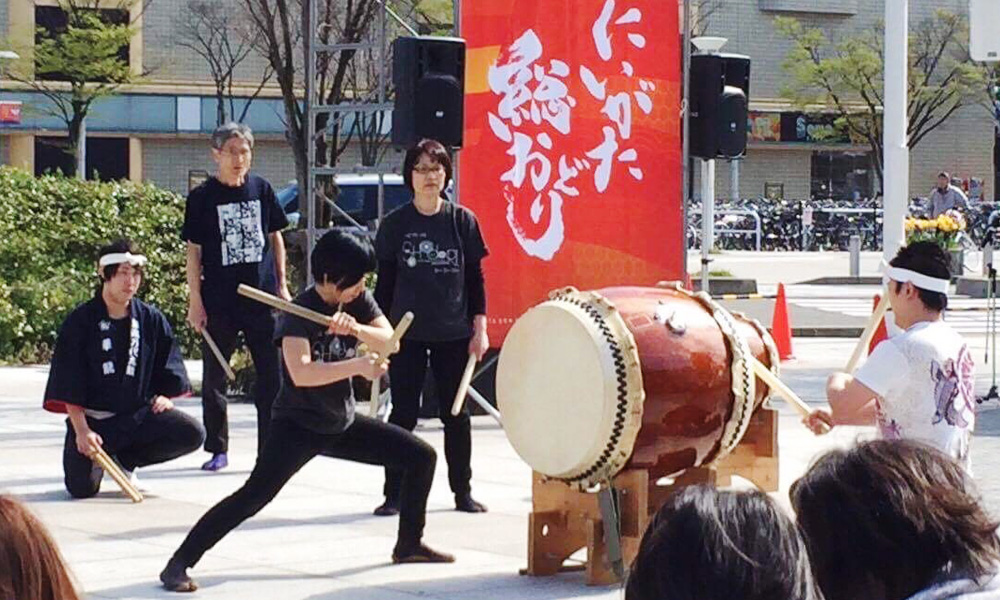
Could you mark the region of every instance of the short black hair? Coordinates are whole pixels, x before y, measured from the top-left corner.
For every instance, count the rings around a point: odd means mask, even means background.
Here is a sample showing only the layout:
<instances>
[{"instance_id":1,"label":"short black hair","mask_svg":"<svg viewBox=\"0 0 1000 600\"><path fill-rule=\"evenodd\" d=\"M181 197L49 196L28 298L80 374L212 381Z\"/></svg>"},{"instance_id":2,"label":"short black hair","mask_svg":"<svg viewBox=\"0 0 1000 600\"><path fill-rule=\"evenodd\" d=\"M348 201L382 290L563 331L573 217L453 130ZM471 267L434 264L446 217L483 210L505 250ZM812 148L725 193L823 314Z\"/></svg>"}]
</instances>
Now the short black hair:
<instances>
[{"instance_id":1,"label":"short black hair","mask_svg":"<svg viewBox=\"0 0 1000 600\"><path fill-rule=\"evenodd\" d=\"M819 597L812 576L806 546L796 526L769 496L759 491L722 491L708 485L689 486L672 495L656 514L644 535L626 584L625 600L811 600Z\"/></svg>"},{"instance_id":2,"label":"short black hair","mask_svg":"<svg viewBox=\"0 0 1000 600\"><path fill-rule=\"evenodd\" d=\"M131 240L124 238L119 238L100 248L98 260L105 255L121 253L142 254L138 248ZM102 281L107 281L114 277L118 270L120 264L112 264L101 268L100 272ZM143 267L138 265L133 265L133 269L144 275Z\"/></svg>"},{"instance_id":3,"label":"short black hair","mask_svg":"<svg viewBox=\"0 0 1000 600\"><path fill-rule=\"evenodd\" d=\"M827 600L878 598L889 600L908 598L932 583L945 570L974 579L992 572L1000 558L1000 540L997 536L998 524L979 503L972 481L959 463L936 449L912 440L873 440L846 450L834 450L822 455L804 476L792 484L789 495L808 548L817 582Z\"/></svg>"},{"instance_id":4,"label":"short black hair","mask_svg":"<svg viewBox=\"0 0 1000 600\"><path fill-rule=\"evenodd\" d=\"M318 282L333 283L338 289L346 289L358 283L366 274L375 270L377 264L375 252L369 240L356 234L334 229L325 234L316 244L311 254L311 263L313 278Z\"/></svg>"},{"instance_id":5,"label":"short black hair","mask_svg":"<svg viewBox=\"0 0 1000 600\"><path fill-rule=\"evenodd\" d=\"M951 258L938 243L930 241L918 241L901 248L890 262L890 266L906 269L937 279L951 279ZM920 299L927 309L941 312L947 308L947 294L916 288ZM901 282L895 282L897 294L902 286Z\"/></svg>"},{"instance_id":6,"label":"short black hair","mask_svg":"<svg viewBox=\"0 0 1000 600\"><path fill-rule=\"evenodd\" d=\"M426 154L434 163L439 164L445 169L444 187L446 190L453 176L453 167L451 157L443 144L433 139L423 139L407 151L404 159L403 168L404 184L411 192L415 193L412 181L412 173L421 156ZM444 197L444 190L441 195Z\"/></svg>"}]
</instances>

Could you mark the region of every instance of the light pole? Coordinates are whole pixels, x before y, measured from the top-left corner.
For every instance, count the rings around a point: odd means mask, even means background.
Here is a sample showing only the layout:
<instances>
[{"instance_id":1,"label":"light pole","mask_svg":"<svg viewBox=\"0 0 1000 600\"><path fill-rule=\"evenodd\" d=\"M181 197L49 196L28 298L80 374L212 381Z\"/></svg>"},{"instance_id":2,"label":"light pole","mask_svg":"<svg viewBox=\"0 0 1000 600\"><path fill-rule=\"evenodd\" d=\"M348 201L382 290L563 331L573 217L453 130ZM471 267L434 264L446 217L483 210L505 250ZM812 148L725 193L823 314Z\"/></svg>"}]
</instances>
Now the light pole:
<instances>
[{"instance_id":1,"label":"light pole","mask_svg":"<svg viewBox=\"0 0 1000 600\"><path fill-rule=\"evenodd\" d=\"M884 89L883 171L884 209L883 238L883 258L887 261L894 257L897 250L904 242L904 222L908 206L909 168L909 153L907 135L908 14L908 0L885 0L885 66Z\"/></svg>"}]
</instances>

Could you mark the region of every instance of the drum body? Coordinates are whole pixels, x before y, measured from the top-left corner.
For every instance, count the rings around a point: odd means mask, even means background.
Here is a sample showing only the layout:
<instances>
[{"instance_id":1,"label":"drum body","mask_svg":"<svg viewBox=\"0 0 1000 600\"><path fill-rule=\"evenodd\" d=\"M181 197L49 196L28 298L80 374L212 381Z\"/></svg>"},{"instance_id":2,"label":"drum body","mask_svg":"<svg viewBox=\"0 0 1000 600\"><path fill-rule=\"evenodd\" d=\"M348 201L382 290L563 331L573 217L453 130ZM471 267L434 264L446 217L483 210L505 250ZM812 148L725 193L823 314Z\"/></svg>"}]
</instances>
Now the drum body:
<instances>
[{"instance_id":1,"label":"drum body","mask_svg":"<svg viewBox=\"0 0 1000 600\"><path fill-rule=\"evenodd\" d=\"M681 289L624 287L582 292L570 288L553 292L548 300L524 313L512 327L501 351L497 371L497 396L507 436L520 456L537 472L584 488L608 480L626 466L649 470L652 479L672 475L690 467L710 464L728 454L740 440L752 414L764 398L766 387L753 375L747 357L752 355L776 372L777 353L769 334L755 321L729 313L704 294L693 294Z\"/></svg>"}]
</instances>

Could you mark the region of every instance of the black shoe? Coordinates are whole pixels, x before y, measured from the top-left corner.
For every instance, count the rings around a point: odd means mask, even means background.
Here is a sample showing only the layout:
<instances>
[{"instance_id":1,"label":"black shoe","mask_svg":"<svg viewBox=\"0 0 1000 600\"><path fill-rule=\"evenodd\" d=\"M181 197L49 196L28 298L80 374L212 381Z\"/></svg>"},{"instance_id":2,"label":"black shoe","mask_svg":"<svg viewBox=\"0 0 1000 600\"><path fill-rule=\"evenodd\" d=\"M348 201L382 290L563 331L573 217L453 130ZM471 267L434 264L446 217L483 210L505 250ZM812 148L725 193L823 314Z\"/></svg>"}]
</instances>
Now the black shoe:
<instances>
[{"instance_id":1,"label":"black shoe","mask_svg":"<svg viewBox=\"0 0 1000 600\"><path fill-rule=\"evenodd\" d=\"M487 512L487 507L473 499L470 494L466 494L462 495L456 495L456 510L461 512L474 513L483 513Z\"/></svg>"},{"instance_id":2,"label":"black shoe","mask_svg":"<svg viewBox=\"0 0 1000 600\"><path fill-rule=\"evenodd\" d=\"M197 583L186 574L187 567L172 557L160 575L160 579L165 589L176 592L193 592L198 589Z\"/></svg>"},{"instance_id":3,"label":"black shoe","mask_svg":"<svg viewBox=\"0 0 1000 600\"><path fill-rule=\"evenodd\" d=\"M375 509L373 514L376 516L394 516L399 514L399 507L398 502L386 499L384 503Z\"/></svg>"},{"instance_id":4,"label":"black shoe","mask_svg":"<svg viewBox=\"0 0 1000 600\"><path fill-rule=\"evenodd\" d=\"M453 555L433 550L421 542L416 547L406 550L402 550L398 547L393 551L392 558L393 563L397 564L410 563L452 563L456 561Z\"/></svg>"}]
</instances>

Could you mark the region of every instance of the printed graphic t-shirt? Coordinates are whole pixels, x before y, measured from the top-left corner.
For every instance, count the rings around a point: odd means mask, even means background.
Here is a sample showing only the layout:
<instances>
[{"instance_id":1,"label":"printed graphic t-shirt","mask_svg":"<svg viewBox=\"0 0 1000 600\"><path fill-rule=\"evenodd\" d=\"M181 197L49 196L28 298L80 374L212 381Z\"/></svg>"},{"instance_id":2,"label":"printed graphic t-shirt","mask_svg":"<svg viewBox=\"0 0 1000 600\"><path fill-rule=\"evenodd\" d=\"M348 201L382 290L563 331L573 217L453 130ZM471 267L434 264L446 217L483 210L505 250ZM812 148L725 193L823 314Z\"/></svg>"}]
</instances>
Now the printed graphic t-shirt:
<instances>
[{"instance_id":1,"label":"printed graphic t-shirt","mask_svg":"<svg viewBox=\"0 0 1000 600\"><path fill-rule=\"evenodd\" d=\"M394 261L397 266L396 279L389 319L395 325L406 311L413 311L415 318L404 338L428 342L456 340L471 337L472 325L468 313L468 299L465 277L465 263L482 260L488 253L474 213L446 200L437 214L422 215L411 202L401 206L385 217L376 237L376 253L379 261Z\"/></svg>"},{"instance_id":2,"label":"printed graphic t-shirt","mask_svg":"<svg viewBox=\"0 0 1000 600\"><path fill-rule=\"evenodd\" d=\"M876 413L878 430L882 439L912 439L935 447L958 460L970 472L971 465L969 451L971 436L975 423L974 364L970 351L961 336L944 321L917 323L901 334L880 343L863 366L855 373L855 379L878 394Z\"/></svg>"},{"instance_id":3,"label":"printed graphic t-shirt","mask_svg":"<svg viewBox=\"0 0 1000 600\"><path fill-rule=\"evenodd\" d=\"M202 296L207 310L211 312L231 309L237 300L237 286L242 283L277 294L277 277L272 246L269 235L286 227L288 222L269 183L263 178L250 174L240 187L227 186L212 176L188 195L182 232L183 239L201 246L203 273Z\"/></svg>"}]
</instances>

